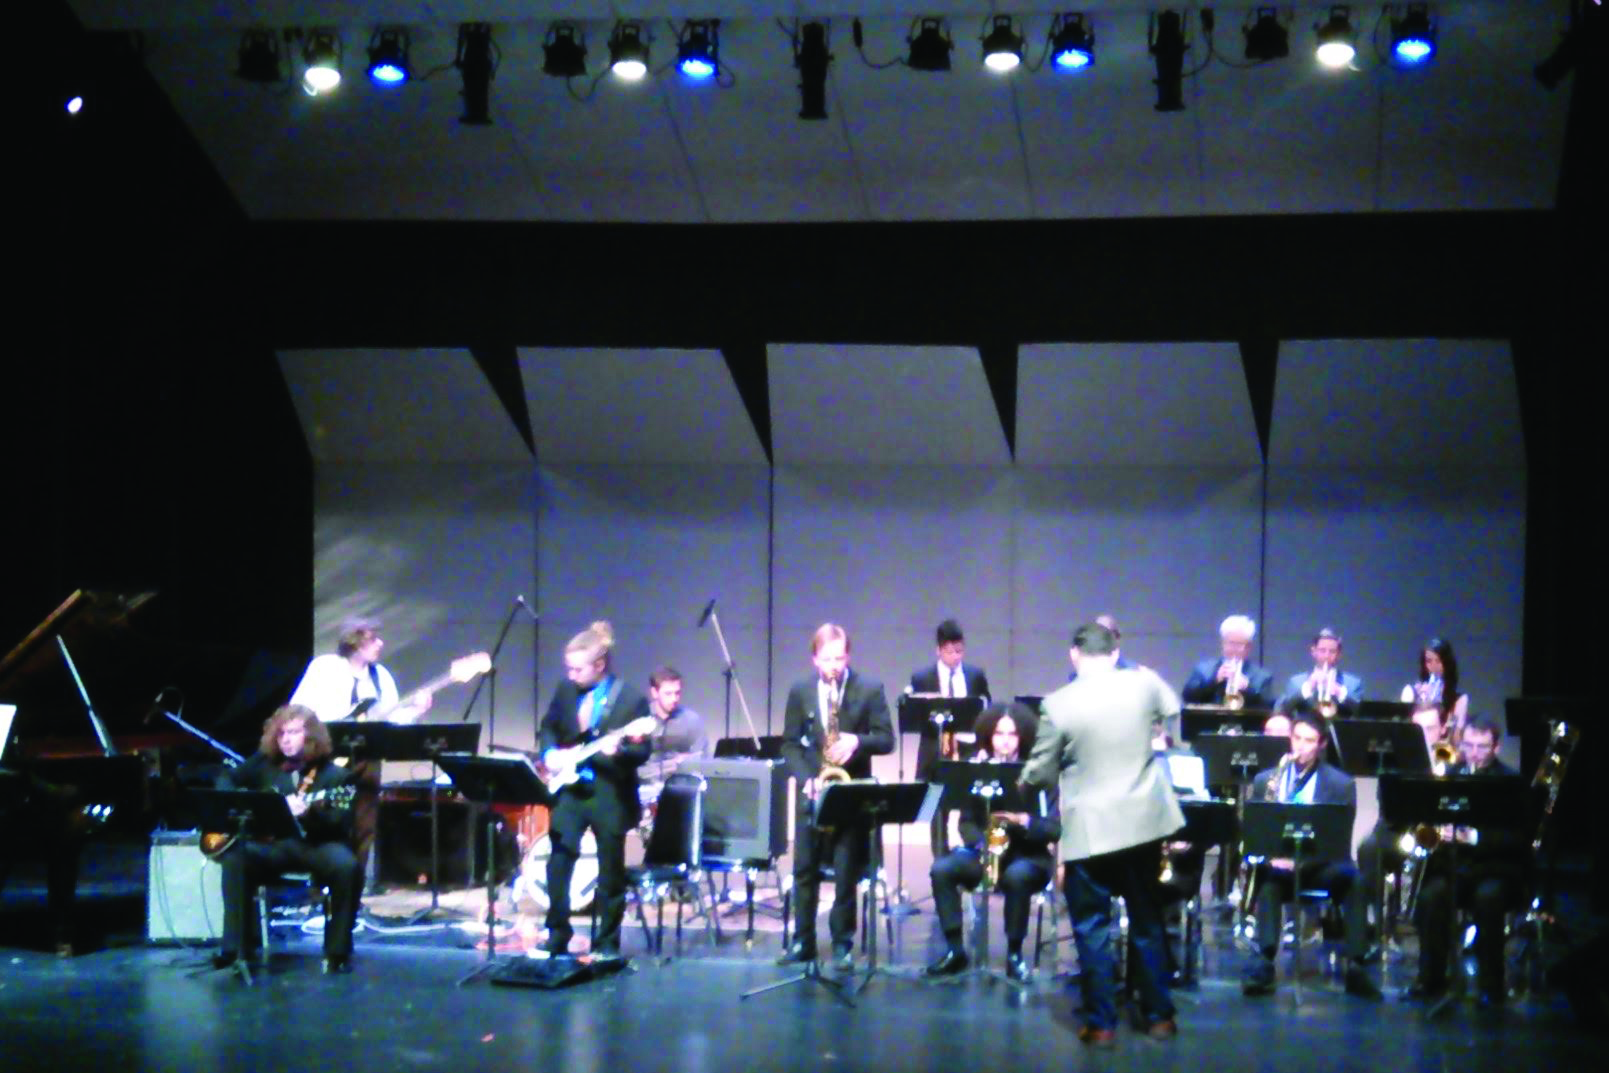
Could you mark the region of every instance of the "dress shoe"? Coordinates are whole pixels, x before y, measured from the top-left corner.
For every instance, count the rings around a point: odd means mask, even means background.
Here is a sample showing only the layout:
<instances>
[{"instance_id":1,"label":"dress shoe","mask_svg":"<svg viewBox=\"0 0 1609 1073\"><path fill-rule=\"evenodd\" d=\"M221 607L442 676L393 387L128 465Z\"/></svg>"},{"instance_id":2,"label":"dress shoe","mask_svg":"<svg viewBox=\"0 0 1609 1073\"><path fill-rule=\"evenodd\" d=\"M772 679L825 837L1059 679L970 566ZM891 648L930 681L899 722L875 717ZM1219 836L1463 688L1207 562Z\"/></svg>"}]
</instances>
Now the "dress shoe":
<instances>
[{"instance_id":1,"label":"dress shoe","mask_svg":"<svg viewBox=\"0 0 1609 1073\"><path fill-rule=\"evenodd\" d=\"M1148 1026L1146 1033L1152 1040L1167 1041L1174 1039L1178 1033L1177 1023L1172 1017L1154 1021Z\"/></svg>"},{"instance_id":2,"label":"dress shoe","mask_svg":"<svg viewBox=\"0 0 1609 1073\"><path fill-rule=\"evenodd\" d=\"M1345 976L1345 989L1347 994L1357 997L1374 1000L1382 999L1382 992L1371 976L1367 968L1363 964L1353 963L1347 968Z\"/></svg>"},{"instance_id":3,"label":"dress shoe","mask_svg":"<svg viewBox=\"0 0 1609 1073\"><path fill-rule=\"evenodd\" d=\"M1089 1047L1100 1049L1111 1049L1115 1047L1115 1031L1110 1028L1098 1028L1088 1025L1082 1025L1078 1031L1078 1039Z\"/></svg>"},{"instance_id":4,"label":"dress shoe","mask_svg":"<svg viewBox=\"0 0 1609 1073\"><path fill-rule=\"evenodd\" d=\"M551 957L559 957L568 956L570 940L568 936L561 940L551 936L541 944L540 949Z\"/></svg>"},{"instance_id":5,"label":"dress shoe","mask_svg":"<svg viewBox=\"0 0 1609 1073\"><path fill-rule=\"evenodd\" d=\"M833 968L840 973L848 973L854 970L853 946L835 947L833 961Z\"/></svg>"},{"instance_id":6,"label":"dress shoe","mask_svg":"<svg viewBox=\"0 0 1609 1073\"><path fill-rule=\"evenodd\" d=\"M1254 957L1242 970L1241 987L1243 994L1247 996L1257 996L1271 994L1275 988L1275 972L1272 962L1262 957Z\"/></svg>"},{"instance_id":7,"label":"dress shoe","mask_svg":"<svg viewBox=\"0 0 1609 1073\"><path fill-rule=\"evenodd\" d=\"M323 965L323 974L328 975L342 975L351 974L353 970L350 955L337 955L324 958Z\"/></svg>"},{"instance_id":8,"label":"dress shoe","mask_svg":"<svg viewBox=\"0 0 1609 1073\"><path fill-rule=\"evenodd\" d=\"M1021 953L1017 953L1008 954L1006 962L1006 976L1010 981L1021 984L1027 984L1031 982L1032 976L1032 971Z\"/></svg>"},{"instance_id":9,"label":"dress shoe","mask_svg":"<svg viewBox=\"0 0 1609 1073\"><path fill-rule=\"evenodd\" d=\"M776 960L776 964L783 966L802 965L814 962L817 956L815 946L795 942Z\"/></svg>"},{"instance_id":10,"label":"dress shoe","mask_svg":"<svg viewBox=\"0 0 1609 1073\"><path fill-rule=\"evenodd\" d=\"M937 978L957 975L965 971L969 965L969 959L964 950L951 948L924 969L924 976L931 978Z\"/></svg>"}]
</instances>

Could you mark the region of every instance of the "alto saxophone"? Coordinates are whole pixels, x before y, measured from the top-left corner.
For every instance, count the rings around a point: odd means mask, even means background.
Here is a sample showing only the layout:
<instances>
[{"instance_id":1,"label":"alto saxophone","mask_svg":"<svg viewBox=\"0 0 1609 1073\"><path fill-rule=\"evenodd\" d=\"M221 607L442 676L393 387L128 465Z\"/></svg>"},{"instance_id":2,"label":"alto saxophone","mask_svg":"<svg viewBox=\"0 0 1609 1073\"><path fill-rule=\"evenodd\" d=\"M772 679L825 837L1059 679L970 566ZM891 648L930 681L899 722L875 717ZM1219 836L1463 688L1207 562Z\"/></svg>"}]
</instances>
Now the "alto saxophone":
<instances>
[{"instance_id":1,"label":"alto saxophone","mask_svg":"<svg viewBox=\"0 0 1609 1073\"><path fill-rule=\"evenodd\" d=\"M1011 845L1011 832L1006 830L1006 813L996 812L989 816L989 829L983 834L983 890L990 891L1000 886L1000 866L1006 855L1006 851Z\"/></svg>"},{"instance_id":2,"label":"alto saxophone","mask_svg":"<svg viewBox=\"0 0 1609 1073\"><path fill-rule=\"evenodd\" d=\"M824 786L848 781L852 778L844 767L830 763L826 758L828 754L838 742L840 736L839 711L841 702L836 690L832 690L829 699L823 749L823 760L817 776L818 785Z\"/></svg>"}]
</instances>

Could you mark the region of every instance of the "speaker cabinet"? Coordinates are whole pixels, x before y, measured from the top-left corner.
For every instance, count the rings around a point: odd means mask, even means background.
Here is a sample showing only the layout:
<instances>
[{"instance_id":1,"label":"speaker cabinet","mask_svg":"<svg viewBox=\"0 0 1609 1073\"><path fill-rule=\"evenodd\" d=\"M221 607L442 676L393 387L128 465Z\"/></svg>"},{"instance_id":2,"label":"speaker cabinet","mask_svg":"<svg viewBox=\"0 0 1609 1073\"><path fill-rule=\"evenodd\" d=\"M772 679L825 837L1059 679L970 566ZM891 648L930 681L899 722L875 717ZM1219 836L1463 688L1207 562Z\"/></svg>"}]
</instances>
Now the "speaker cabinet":
<instances>
[{"instance_id":1,"label":"speaker cabinet","mask_svg":"<svg viewBox=\"0 0 1609 1073\"><path fill-rule=\"evenodd\" d=\"M149 859L146 939L153 943L199 942L221 938L224 919L220 865L207 859L200 851L198 832L158 832L152 835Z\"/></svg>"},{"instance_id":2,"label":"speaker cabinet","mask_svg":"<svg viewBox=\"0 0 1609 1073\"><path fill-rule=\"evenodd\" d=\"M703 856L742 860L770 859L782 855L787 848L789 798L787 777L780 760L718 759L684 763L679 770L702 776L707 783L703 804Z\"/></svg>"}]
</instances>

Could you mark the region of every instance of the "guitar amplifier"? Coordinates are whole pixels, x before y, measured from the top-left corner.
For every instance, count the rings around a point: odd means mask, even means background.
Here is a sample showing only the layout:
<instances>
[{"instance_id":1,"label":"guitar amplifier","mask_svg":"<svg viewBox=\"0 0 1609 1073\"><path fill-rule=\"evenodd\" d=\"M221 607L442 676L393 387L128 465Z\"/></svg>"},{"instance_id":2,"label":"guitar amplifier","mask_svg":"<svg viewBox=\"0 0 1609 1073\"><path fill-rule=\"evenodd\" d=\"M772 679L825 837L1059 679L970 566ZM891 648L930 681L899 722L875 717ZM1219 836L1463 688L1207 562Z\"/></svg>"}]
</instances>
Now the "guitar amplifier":
<instances>
[{"instance_id":1,"label":"guitar amplifier","mask_svg":"<svg viewBox=\"0 0 1609 1073\"><path fill-rule=\"evenodd\" d=\"M703 803L704 830L702 852L705 857L745 860L771 859L786 853L789 811L788 777L780 760L720 759L686 762L678 770L703 777L707 783Z\"/></svg>"},{"instance_id":2,"label":"guitar amplifier","mask_svg":"<svg viewBox=\"0 0 1609 1073\"><path fill-rule=\"evenodd\" d=\"M224 920L220 865L207 859L200 851L200 834L194 831L174 832L153 832L149 856L146 939L153 943L199 942L221 938Z\"/></svg>"}]
</instances>

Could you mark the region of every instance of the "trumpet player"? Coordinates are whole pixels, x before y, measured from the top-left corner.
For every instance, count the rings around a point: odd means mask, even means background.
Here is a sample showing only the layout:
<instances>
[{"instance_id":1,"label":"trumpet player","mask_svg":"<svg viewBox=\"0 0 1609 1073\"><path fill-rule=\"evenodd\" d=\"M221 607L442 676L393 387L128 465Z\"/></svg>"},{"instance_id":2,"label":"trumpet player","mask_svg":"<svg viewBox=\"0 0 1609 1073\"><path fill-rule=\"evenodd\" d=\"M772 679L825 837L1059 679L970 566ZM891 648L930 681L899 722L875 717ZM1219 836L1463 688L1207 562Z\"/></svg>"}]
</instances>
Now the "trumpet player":
<instances>
[{"instance_id":1,"label":"trumpet player","mask_svg":"<svg viewBox=\"0 0 1609 1073\"><path fill-rule=\"evenodd\" d=\"M930 873L937 916L946 942L946 951L924 971L928 977L950 976L964 971L970 962L964 948L960 890L977 888L988 873L997 876L996 887L1004 893L1008 977L1017 982L1028 983L1031 973L1022 955L1032 894L1045 889L1055 872L1050 847L1059 839L1061 827L1052 802L1038 794L1047 807L1035 813L990 812L986 799L973 797L959 814L960 847L935 861ZM1036 718L1021 704L996 704L987 709L976 723L978 749L973 762L1021 762L1032 748L1037 728ZM989 842L1003 838L1004 846Z\"/></svg>"},{"instance_id":2,"label":"trumpet player","mask_svg":"<svg viewBox=\"0 0 1609 1073\"><path fill-rule=\"evenodd\" d=\"M987 675L983 667L965 661L966 645L963 631L957 620L950 618L940 623L935 629L935 661L915 669L911 674L906 692L912 695L939 696L949 698L981 697L986 704L991 696ZM941 759L954 760L956 755L944 755L940 733L924 733L918 741L915 775L918 780L931 780L935 764ZM940 810L934 814L930 831L930 841L935 861L947 852L946 842L948 813Z\"/></svg>"},{"instance_id":3,"label":"trumpet player","mask_svg":"<svg viewBox=\"0 0 1609 1073\"><path fill-rule=\"evenodd\" d=\"M1252 906L1256 921L1255 950L1242 971L1242 991L1248 995L1268 994L1274 987L1274 961L1281 934L1281 905L1293 899L1297 881L1305 889L1324 889L1343 907L1345 951L1348 959L1345 981L1347 993L1360 997L1380 998L1379 988L1370 977L1364 962L1367 951L1367 891L1349 854L1345 860L1304 860L1300 877L1294 876L1292 859L1272 859L1258 865L1253 880L1257 893ZM1325 733L1323 719L1310 710L1299 710L1291 716L1290 750L1277 767L1256 774L1252 791L1264 800L1301 804L1341 804L1355 812L1357 800L1355 780L1323 760Z\"/></svg>"},{"instance_id":4,"label":"trumpet player","mask_svg":"<svg viewBox=\"0 0 1609 1073\"><path fill-rule=\"evenodd\" d=\"M1421 650L1417 680L1404 686L1400 696L1401 702L1413 704L1412 718L1426 731L1428 745L1434 746L1437 741L1448 740L1456 747L1468 715L1469 695L1460 691L1457 659L1450 643L1438 636L1425 641Z\"/></svg>"},{"instance_id":5,"label":"trumpet player","mask_svg":"<svg viewBox=\"0 0 1609 1073\"><path fill-rule=\"evenodd\" d=\"M1459 903L1472 909L1477 932L1476 944L1478 1000L1483 1007L1497 1006L1504 998L1504 913L1518 901L1524 880L1526 856L1525 830L1517 826L1481 830L1475 837L1463 828L1453 832L1460 839L1458 875L1453 877L1446 853L1432 853L1425 862L1425 871L1416 906L1416 926L1420 939L1419 968L1407 996L1434 998L1447 988L1449 960L1449 915L1453 912L1455 893ZM1462 758L1449 769L1449 774L1514 776L1516 772L1496 758L1497 728L1490 720L1476 716L1465 725L1462 743Z\"/></svg>"},{"instance_id":6,"label":"trumpet player","mask_svg":"<svg viewBox=\"0 0 1609 1073\"><path fill-rule=\"evenodd\" d=\"M1327 718L1337 714L1345 716L1355 715L1364 690L1364 683L1360 677L1341 670L1342 640L1339 634L1329 627L1323 627L1314 637L1309 651L1314 664L1310 672L1294 674L1289 680L1280 706L1287 709L1305 707L1316 711Z\"/></svg>"},{"instance_id":7,"label":"trumpet player","mask_svg":"<svg viewBox=\"0 0 1609 1073\"><path fill-rule=\"evenodd\" d=\"M1187 704L1224 705L1232 703L1231 698L1240 697L1240 706L1253 709L1270 710L1275 703L1273 674L1250 659L1252 642L1256 633L1256 623L1247 615L1232 615L1223 620L1219 629L1221 656L1217 659L1206 659L1195 665L1182 690L1182 701Z\"/></svg>"},{"instance_id":8,"label":"trumpet player","mask_svg":"<svg viewBox=\"0 0 1609 1073\"><path fill-rule=\"evenodd\" d=\"M781 757L798 787L794 857L795 940L777 962L786 965L810 963L817 958L816 919L822 864L830 861L835 873L835 900L829 919L835 966L842 971L852 970L856 909L856 886L867 865L870 832L860 824L822 831L813 826L814 808L826 769L837 768L851 778L870 778L872 756L890 753L894 746L893 728L882 683L850 670L850 637L841 626L827 622L814 631L810 653L815 673L791 686L786 705Z\"/></svg>"}]
</instances>

